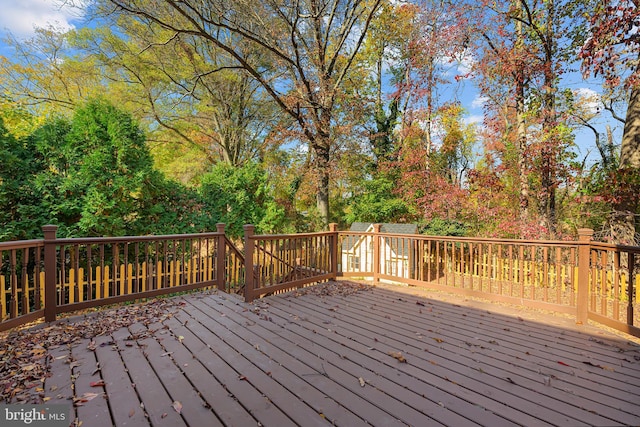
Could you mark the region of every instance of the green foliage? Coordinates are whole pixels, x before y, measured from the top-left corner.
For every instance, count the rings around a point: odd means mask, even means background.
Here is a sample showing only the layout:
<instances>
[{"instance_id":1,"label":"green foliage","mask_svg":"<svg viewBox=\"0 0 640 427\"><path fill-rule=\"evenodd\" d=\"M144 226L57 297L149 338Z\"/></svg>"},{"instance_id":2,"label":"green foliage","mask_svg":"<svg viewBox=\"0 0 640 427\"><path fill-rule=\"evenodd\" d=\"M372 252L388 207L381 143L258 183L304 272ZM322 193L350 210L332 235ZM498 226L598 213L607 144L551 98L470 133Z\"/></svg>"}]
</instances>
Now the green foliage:
<instances>
[{"instance_id":1,"label":"green foliage","mask_svg":"<svg viewBox=\"0 0 640 427\"><path fill-rule=\"evenodd\" d=\"M116 236L130 234L163 234L193 231L206 231L213 221L201 213L201 205L198 194L164 178L161 173L153 169L153 163L142 132L130 115L102 100L94 100L76 111L71 121L61 118L52 119L28 136L18 140L8 133L3 125L0 129L0 159L4 165L0 173L0 202L5 208L0 215L1 240L25 239L41 237L41 225L54 224L59 226L59 236L67 237L84 236Z\"/></svg>"},{"instance_id":2,"label":"green foliage","mask_svg":"<svg viewBox=\"0 0 640 427\"><path fill-rule=\"evenodd\" d=\"M348 212L345 217L347 223L360 222L385 223L404 222L409 218L414 217L414 211L408 203L394 194L395 185L395 181L390 175L380 174L371 180L365 181L363 185L364 189L362 193L353 197Z\"/></svg>"},{"instance_id":3,"label":"green foliage","mask_svg":"<svg viewBox=\"0 0 640 427\"><path fill-rule=\"evenodd\" d=\"M38 198L36 189L29 178L41 165L40 160L35 152L35 148L30 140L17 140L5 127L2 119L0 118L0 169L0 213L0 241L5 240L27 239L33 236L33 231L39 226L40 216L29 208L37 202Z\"/></svg>"},{"instance_id":4,"label":"green foliage","mask_svg":"<svg viewBox=\"0 0 640 427\"><path fill-rule=\"evenodd\" d=\"M434 218L420 230L422 234L438 236L466 236L468 231L468 226L459 221L439 218Z\"/></svg>"},{"instance_id":5,"label":"green foliage","mask_svg":"<svg viewBox=\"0 0 640 427\"><path fill-rule=\"evenodd\" d=\"M81 195L83 200L82 213L78 226L84 234L117 236L123 234L127 230L136 230L136 222L138 218L138 199L143 186L152 169L152 160L146 147L144 136L137 125L129 115L102 101L94 101L77 111L74 117L71 130L67 137L67 143L74 148L74 154L70 156L73 166L70 176L72 186L81 188Z\"/></svg>"},{"instance_id":6,"label":"green foliage","mask_svg":"<svg viewBox=\"0 0 640 427\"><path fill-rule=\"evenodd\" d=\"M257 233L268 233L278 231L283 227L285 218L284 209L277 205L271 193L267 173L257 164L252 162L240 167L234 167L225 163L219 163L214 166L211 172L203 176L200 191L204 204L204 211L218 222L226 223L226 233L235 238L244 235L243 227L246 223L255 225Z\"/></svg>"}]
</instances>

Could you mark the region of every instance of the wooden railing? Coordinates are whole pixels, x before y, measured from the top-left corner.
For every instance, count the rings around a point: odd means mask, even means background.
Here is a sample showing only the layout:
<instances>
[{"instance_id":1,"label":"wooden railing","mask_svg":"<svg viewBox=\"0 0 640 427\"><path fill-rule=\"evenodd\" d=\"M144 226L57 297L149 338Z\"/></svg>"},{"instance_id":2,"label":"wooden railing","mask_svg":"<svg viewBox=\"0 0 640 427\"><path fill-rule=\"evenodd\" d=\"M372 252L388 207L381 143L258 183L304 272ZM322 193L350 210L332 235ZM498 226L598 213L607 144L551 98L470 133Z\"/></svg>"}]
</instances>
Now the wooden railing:
<instances>
[{"instance_id":1,"label":"wooden railing","mask_svg":"<svg viewBox=\"0 0 640 427\"><path fill-rule=\"evenodd\" d=\"M42 318L50 322L58 314L81 309L194 289L211 287L243 294L246 301L339 277L361 278L427 287L519 305L550 310L575 316L578 324L593 320L640 338L638 290L640 283L640 248L591 242L592 230L580 229L580 240L571 242L484 239L381 233L379 224L369 233L338 231L333 223L328 232L287 235L255 235L253 225L245 226L244 255L224 235L224 224L219 224L216 233L184 235L79 239L56 239L54 227L43 227L45 238L40 240L0 243L0 299L3 330Z\"/></svg>"},{"instance_id":2,"label":"wooden railing","mask_svg":"<svg viewBox=\"0 0 640 427\"><path fill-rule=\"evenodd\" d=\"M0 243L0 312L2 319L0 331L43 318L50 323L59 314L100 306L196 289L214 287L229 292L240 292L244 284L244 260L242 255L224 235L224 224L219 224L216 233L174 235L98 238L57 239L55 226L43 226L44 240Z\"/></svg>"},{"instance_id":3,"label":"wooden railing","mask_svg":"<svg viewBox=\"0 0 640 427\"><path fill-rule=\"evenodd\" d=\"M288 235L254 235L254 229L253 225L246 225L245 230L245 271L253 271L253 275L246 275L246 286L244 290L245 300L249 301L267 294L275 294L297 288L307 284L336 278L336 249L337 231L328 232Z\"/></svg>"},{"instance_id":4,"label":"wooden railing","mask_svg":"<svg viewBox=\"0 0 640 427\"><path fill-rule=\"evenodd\" d=\"M589 319L640 338L640 317L638 311L640 307L637 290L640 285L640 248L591 242L592 230L579 229L580 238L578 242L507 240L411 235L380 234L380 226L376 225L370 233L338 232L338 276L387 281L444 290L450 292L574 315L578 323L586 323Z\"/></svg>"}]
</instances>

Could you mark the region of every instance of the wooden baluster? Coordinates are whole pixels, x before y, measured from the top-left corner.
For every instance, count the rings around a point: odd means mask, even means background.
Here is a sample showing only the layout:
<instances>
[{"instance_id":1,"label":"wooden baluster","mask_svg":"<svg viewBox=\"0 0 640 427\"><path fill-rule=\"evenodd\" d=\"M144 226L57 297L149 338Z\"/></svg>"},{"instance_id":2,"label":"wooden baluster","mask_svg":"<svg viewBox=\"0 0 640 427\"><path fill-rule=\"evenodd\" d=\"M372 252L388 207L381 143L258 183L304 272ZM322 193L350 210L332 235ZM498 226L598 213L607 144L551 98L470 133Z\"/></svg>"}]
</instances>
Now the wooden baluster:
<instances>
[{"instance_id":1,"label":"wooden baluster","mask_svg":"<svg viewBox=\"0 0 640 427\"><path fill-rule=\"evenodd\" d=\"M22 293L22 315L30 313L29 282L28 266L29 260L29 250L25 248L22 251L22 267L21 271Z\"/></svg>"},{"instance_id":2,"label":"wooden baluster","mask_svg":"<svg viewBox=\"0 0 640 427\"><path fill-rule=\"evenodd\" d=\"M634 289L637 283L635 275L635 254L631 252L628 252L628 275L627 298L627 325L634 325L634 296L635 294Z\"/></svg>"}]
</instances>

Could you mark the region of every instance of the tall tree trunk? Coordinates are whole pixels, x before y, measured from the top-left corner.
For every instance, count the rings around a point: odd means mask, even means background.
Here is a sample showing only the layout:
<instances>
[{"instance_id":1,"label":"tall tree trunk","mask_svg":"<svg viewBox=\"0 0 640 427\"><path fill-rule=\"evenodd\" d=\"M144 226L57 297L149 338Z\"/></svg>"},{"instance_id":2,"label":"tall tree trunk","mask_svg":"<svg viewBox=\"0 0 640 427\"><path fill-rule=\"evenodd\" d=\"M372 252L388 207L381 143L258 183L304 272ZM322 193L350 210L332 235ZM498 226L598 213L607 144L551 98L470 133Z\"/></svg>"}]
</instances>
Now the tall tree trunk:
<instances>
[{"instance_id":1,"label":"tall tree trunk","mask_svg":"<svg viewBox=\"0 0 640 427\"><path fill-rule=\"evenodd\" d=\"M543 121L542 173L541 182L543 199L542 208L543 221L551 236L555 236L557 223L556 212L556 191L558 152L560 142L557 133L557 114L555 102L557 74L554 69L554 59L556 48L556 44L554 31L555 25L555 0L548 0L546 8L546 29L543 40L545 53L543 66L544 70Z\"/></svg>"},{"instance_id":2,"label":"tall tree trunk","mask_svg":"<svg viewBox=\"0 0 640 427\"><path fill-rule=\"evenodd\" d=\"M619 173L620 177L630 177L640 174L640 88L634 87L631 91L626 116L620 154ZM638 209L638 196L630 196L629 188L616 188L619 194L615 194L612 216L610 220L611 236L614 243L634 245L638 243L636 237L636 213Z\"/></svg>"},{"instance_id":3,"label":"tall tree trunk","mask_svg":"<svg viewBox=\"0 0 640 427\"><path fill-rule=\"evenodd\" d=\"M529 186L527 166L525 159L525 154L527 141L525 111L526 107L525 102L525 86L526 86L524 65L520 59L515 72L516 97L517 143L518 169L520 178L519 189L520 221L524 225L529 217L529 197L530 191ZM522 24L521 20L516 22L517 49L516 53L519 57L523 52L524 38Z\"/></svg>"},{"instance_id":4,"label":"tall tree trunk","mask_svg":"<svg viewBox=\"0 0 640 427\"><path fill-rule=\"evenodd\" d=\"M330 156L329 143L328 139L317 144L316 144L314 148L316 156L317 190L317 208L324 227L329 224L329 190L330 168Z\"/></svg>"}]
</instances>

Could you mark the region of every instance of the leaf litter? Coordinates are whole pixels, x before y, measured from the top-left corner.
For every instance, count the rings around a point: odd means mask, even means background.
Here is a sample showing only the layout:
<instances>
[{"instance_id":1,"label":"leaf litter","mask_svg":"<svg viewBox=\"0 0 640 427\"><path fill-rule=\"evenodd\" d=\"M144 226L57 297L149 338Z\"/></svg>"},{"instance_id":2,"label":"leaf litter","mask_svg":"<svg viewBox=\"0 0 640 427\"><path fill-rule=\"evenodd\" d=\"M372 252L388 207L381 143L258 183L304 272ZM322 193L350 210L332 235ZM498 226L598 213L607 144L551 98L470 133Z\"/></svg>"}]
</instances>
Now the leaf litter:
<instances>
[{"instance_id":1,"label":"leaf litter","mask_svg":"<svg viewBox=\"0 0 640 427\"><path fill-rule=\"evenodd\" d=\"M330 296L348 296L362 292L371 290L371 285L348 281L331 281L302 288L291 292L290 296L295 298L307 295L311 295L319 297Z\"/></svg>"},{"instance_id":2,"label":"leaf litter","mask_svg":"<svg viewBox=\"0 0 640 427\"><path fill-rule=\"evenodd\" d=\"M95 337L109 334L119 329L140 322L146 325L166 319L175 313L180 304L176 299L162 298L139 304L104 310L76 316L48 325L42 325L0 333L0 403L22 403L39 404L47 401L44 391L46 380L50 375L50 365L54 358L49 351L64 345L68 346L83 339L90 339L87 347L91 352L96 350ZM95 397L87 394L75 398L81 404ZM79 364L69 359L69 371ZM113 345L112 341L100 346ZM64 358L69 356L61 356L54 359Z\"/></svg>"}]
</instances>

